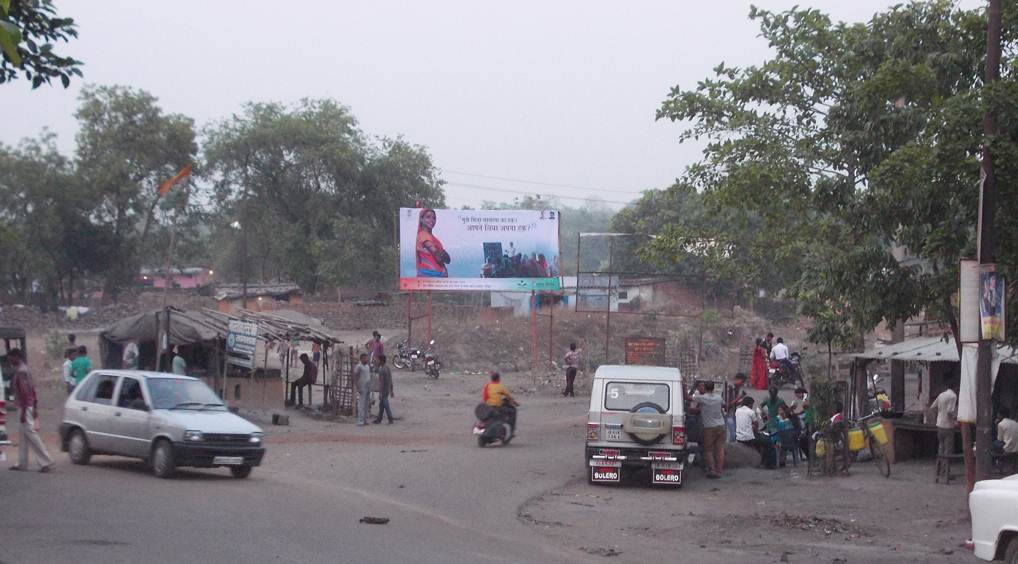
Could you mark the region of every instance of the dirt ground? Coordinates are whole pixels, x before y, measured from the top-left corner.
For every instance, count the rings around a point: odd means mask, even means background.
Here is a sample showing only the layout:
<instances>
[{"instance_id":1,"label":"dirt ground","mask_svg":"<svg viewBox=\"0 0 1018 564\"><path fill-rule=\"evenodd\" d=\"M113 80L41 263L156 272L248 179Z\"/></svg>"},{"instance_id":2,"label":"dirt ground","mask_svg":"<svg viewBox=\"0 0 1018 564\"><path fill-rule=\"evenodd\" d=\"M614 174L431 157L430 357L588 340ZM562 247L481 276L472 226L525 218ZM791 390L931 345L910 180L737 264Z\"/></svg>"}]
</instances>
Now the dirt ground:
<instances>
[{"instance_id":1,"label":"dirt ground","mask_svg":"<svg viewBox=\"0 0 1018 564\"><path fill-rule=\"evenodd\" d=\"M524 403L521 443L498 456L525 473L535 471L549 485L515 502L515 522L532 532L519 542L547 543L577 552L585 559L624 562L660 561L664 558L695 562L829 562L833 563L974 562L973 556L959 546L970 535L964 486L959 480L949 485L934 485L932 461L893 465L891 479L884 479L868 462L857 463L848 477L807 479L805 466L769 471L746 466L728 469L722 480L707 480L697 468L688 472L685 485L680 490L656 489L637 481L609 487L588 485L582 453L582 434L587 406L586 399L561 400L554 385L534 387L529 374L508 373L504 378ZM406 371L397 371L394 410L401 421L359 432L349 417L323 422L301 411L278 409L246 414L268 430L267 444L276 457L285 457L289 466L309 446L343 445L355 449L395 449L408 455L417 453L441 475L446 459L470 454L469 414L485 378L476 374L447 373L437 382ZM66 464L65 456L58 453L56 435L63 395L56 370L37 370L41 399L44 436L59 464ZM436 482L418 502L427 505L440 501L451 484ZM290 427L269 426L269 411L285 412L293 416ZM542 448L562 453L556 460L526 450L527 441L542 443ZM302 464L331 465L332 449L316 450L316 456ZM450 518L455 518L457 509L450 507Z\"/></svg>"}]
</instances>

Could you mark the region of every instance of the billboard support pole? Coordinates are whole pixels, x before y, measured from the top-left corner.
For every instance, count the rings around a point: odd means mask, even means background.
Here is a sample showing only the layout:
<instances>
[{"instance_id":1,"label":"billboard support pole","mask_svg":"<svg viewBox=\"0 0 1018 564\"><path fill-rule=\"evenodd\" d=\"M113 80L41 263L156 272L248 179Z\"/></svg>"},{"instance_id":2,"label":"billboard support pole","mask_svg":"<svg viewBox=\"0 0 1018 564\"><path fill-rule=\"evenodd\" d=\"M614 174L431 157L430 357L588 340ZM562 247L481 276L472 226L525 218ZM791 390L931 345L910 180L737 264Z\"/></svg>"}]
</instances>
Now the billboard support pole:
<instances>
[{"instance_id":1,"label":"billboard support pole","mask_svg":"<svg viewBox=\"0 0 1018 564\"><path fill-rule=\"evenodd\" d=\"M427 294L427 333L429 343L432 339L432 292L430 289Z\"/></svg>"},{"instance_id":2,"label":"billboard support pole","mask_svg":"<svg viewBox=\"0 0 1018 564\"><path fill-rule=\"evenodd\" d=\"M412 347L412 323L413 319L412 315L413 301L413 291L409 290L407 294L408 297L407 302L407 343L408 347Z\"/></svg>"},{"instance_id":3,"label":"billboard support pole","mask_svg":"<svg viewBox=\"0 0 1018 564\"><path fill-rule=\"evenodd\" d=\"M611 307L613 256L613 237L608 237L609 247L609 251L608 256L609 260L607 288L607 303L606 318L605 341L605 364L609 364L610 330Z\"/></svg>"},{"instance_id":4,"label":"billboard support pole","mask_svg":"<svg viewBox=\"0 0 1018 564\"><path fill-rule=\"evenodd\" d=\"M552 368L554 360L553 359L554 324L554 315L555 305L553 302L549 308L549 336L548 343L549 365L548 364L549 370Z\"/></svg>"},{"instance_id":5,"label":"billboard support pole","mask_svg":"<svg viewBox=\"0 0 1018 564\"><path fill-rule=\"evenodd\" d=\"M536 292L532 289L530 300L531 325L532 351L532 369L535 387L536 386L538 365L538 354L537 333L537 307Z\"/></svg>"}]
</instances>

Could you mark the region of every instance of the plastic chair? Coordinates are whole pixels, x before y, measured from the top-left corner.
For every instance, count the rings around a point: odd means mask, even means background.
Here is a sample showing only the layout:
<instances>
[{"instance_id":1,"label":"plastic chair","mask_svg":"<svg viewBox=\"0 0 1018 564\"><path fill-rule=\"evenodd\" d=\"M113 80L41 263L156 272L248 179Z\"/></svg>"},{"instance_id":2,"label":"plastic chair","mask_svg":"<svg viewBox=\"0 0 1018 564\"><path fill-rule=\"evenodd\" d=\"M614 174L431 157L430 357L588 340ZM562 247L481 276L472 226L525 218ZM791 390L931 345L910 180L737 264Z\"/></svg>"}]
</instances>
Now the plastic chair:
<instances>
[{"instance_id":1,"label":"plastic chair","mask_svg":"<svg viewBox=\"0 0 1018 564\"><path fill-rule=\"evenodd\" d=\"M792 452L792 457L793 465L797 467L800 460L801 455L799 447L799 432L793 428L789 428L779 432L780 450L780 462L784 460L786 452Z\"/></svg>"}]
</instances>

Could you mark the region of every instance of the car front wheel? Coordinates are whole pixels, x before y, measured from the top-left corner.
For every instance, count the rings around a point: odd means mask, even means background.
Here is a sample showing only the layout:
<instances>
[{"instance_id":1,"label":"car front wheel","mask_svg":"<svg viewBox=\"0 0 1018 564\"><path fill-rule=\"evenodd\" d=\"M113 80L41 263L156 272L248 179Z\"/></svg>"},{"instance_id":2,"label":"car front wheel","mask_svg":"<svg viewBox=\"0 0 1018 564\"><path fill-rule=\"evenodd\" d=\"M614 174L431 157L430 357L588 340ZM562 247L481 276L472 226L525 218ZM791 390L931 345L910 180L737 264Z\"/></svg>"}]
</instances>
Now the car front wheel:
<instances>
[{"instance_id":1,"label":"car front wheel","mask_svg":"<svg viewBox=\"0 0 1018 564\"><path fill-rule=\"evenodd\" d=\"M165 440L160 440L153 449L152 460L152 466L154 474L159 478L168 479L173 477L176 469L175 466L173 449L171 444Z\"/></svg>"},{"instance_id":2,"label":"car front wheel","mask_svg":"<svg viewBox=\"0 0 1018 564\"><path fill-rule=\"evenodd\" d=\"M233 466L229 468L233 477L239 479L246 479L251 473L253 467L248 465L241 466Z\"/></svg>"},{"instance_id":3,"label":"car front wheel","mask_svg":"<svg viewBox=\"0 0 1018 564\"><path fill-rule=\"evenodd\" d=\"M79 429L75 429L70 436L68 447L69 458L73 464L82 465L88 464L91 456L91 452L89 448L83 431Z\"/></svg>"}]
</instances>

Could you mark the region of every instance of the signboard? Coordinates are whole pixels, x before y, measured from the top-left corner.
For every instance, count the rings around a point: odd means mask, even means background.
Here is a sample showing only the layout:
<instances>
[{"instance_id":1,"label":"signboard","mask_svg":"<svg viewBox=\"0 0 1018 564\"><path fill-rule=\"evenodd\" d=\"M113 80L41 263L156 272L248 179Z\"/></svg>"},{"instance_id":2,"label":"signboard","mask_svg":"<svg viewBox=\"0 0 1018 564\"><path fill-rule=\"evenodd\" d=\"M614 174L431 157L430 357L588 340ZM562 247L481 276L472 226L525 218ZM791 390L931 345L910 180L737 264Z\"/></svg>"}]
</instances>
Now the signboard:
<instances>
[{"instance_id":1,"label":"signboard","mask_svg":"<svg viewBox=\"0 0 1018 564\"><path fill-rule=\"evenodd\" d=\"M666 350L665 339L661 338L645 337L632 337L625 339L624 345L625 351L625 364L632 365L666 366Z\"/></svg>"},{"instance_id":2,"label":"signboard","mask_svg":"<svg viewBox=\"0 0 1018 564\"><path fill-rule=\"evenodd\" d=\"M979 316L982 339L1001 341L1005 340L1005 286L1003 277L997 272L995 264L983 264L980 268Z\"/></svg>"},{"instance_id":3,"label":"signboard","mask_svg":"<svg viewBox=\"0 0 1018 564\"><path fill-rule=\"evenodd\" d=\"M961 260L959 267L959 327L960 339L962 343L974 343L979 341L981 332L980 323L980 267L977 260Z\"/></svg>"},{"instance_id":4,"label":"signboard","mask_svg":"<svg viewBox=\"0 0 1018 564\"><path fill-rule=\"evenodd\" d=\"M559 212L555 210L460 210L400 208L400 290L478 291L557 291L561 289L561 258L559 250Z\"/></svg>"},{"instance_id":5,"label":"signboard","mask_svg":"<svg viewBox=\"0 0 1018 564\"><path fill-rule=\"evenodd\" d=\"M227 362L235 366L251 369L255 367L258 326L254 323L230 320L226 342Z\"/></svg>"}]
</instances>

